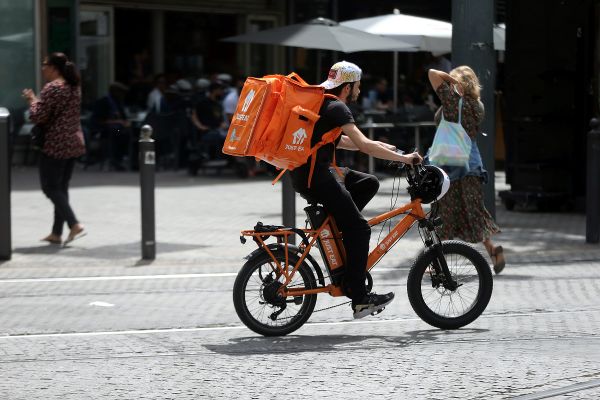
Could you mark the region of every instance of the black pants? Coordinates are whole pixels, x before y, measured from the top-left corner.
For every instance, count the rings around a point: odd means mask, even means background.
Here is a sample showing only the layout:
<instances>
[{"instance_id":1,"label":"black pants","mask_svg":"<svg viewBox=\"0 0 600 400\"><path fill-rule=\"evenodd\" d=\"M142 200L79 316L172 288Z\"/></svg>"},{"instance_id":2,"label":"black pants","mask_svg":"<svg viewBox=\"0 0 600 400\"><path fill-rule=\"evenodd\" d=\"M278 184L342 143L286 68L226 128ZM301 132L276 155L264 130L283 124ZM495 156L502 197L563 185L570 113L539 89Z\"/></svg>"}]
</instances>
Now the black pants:
<instances>
[{"instance_id":1,"label":"black pants","mask_svg":"<svg viewBox=\"0 0 600 400\"><path fill-rule=\"evenodd\" d=\"M343 235L343 241L346 252L347 263L344 284L347 296L354 300L361 300L366 294L366 268L369 250L369 243L371 230L366 220L360 212L375 195L379 187L379 183L376 177L372 175L348 169L342 186L331 173L319 180L319 183L306 190L304 194L315 199L324 206L327 212L332 215L339 229Z\"/></svg>"},{"instance_id":2,"label":"black pants","mask_svg":"<svg viewBox=\"0 0 600 400\"><path fill-rule=\"evenodd\" d=\"M43 193L51 200L54 205L54 223L52 229L52 233L61 237L64 223L67 222L69 228L78 223L73 211L69 203L68 189L75 163L75 159L56 159L40 153L39 171L40 175L40 180Z\"/></svg>"}]
</instances>

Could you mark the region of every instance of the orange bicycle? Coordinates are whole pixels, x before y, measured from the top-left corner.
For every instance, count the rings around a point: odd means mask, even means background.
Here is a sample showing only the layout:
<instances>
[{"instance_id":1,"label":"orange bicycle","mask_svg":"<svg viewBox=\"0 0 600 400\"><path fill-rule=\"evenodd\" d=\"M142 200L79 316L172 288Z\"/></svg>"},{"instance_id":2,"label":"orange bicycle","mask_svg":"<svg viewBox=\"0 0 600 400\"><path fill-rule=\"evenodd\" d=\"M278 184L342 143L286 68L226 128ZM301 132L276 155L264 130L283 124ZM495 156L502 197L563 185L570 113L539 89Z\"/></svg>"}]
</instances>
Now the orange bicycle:
<instances>
[{"instance_id":1,"label":"orange bicycle","mask_svg":"<svg viewBox=\"0 0 600 400\"><path fill-rule=\"evenodd\" d=\"M313 202L304 209L307 215L307 229L257 224L253 230L242 231L241 242L246 243L245 237L251 237L258 246L247 258L234 283L233 299L236 312L243 323L254 332L267 336L279 336L289 334L302 326L314 311L318 294L326 293L332 296L343 296L342 280L346 263L342 237L332 217L327 214L322 206ZM400 215L405 215L399 221L369 254L367 265L367 291L371 290L373 283L370 271L416 222L425 246L417 257L409 272L407 283L408 298L413 309L422 320L431 325L443 329L457 329L474 321L485 309L491 297L493 286L493 280L489 265L481 253L469 244L461 241L440 241L435 229L443 222L436 215L435 202L447 192L449 182L445 173L435 166L399 166L398 171L405 168L411 202L369 220L369 226L375 226ZM322 268L309 252L316 245L320 252L326 268ZM302 241L299 246L290 244L290 235L299 235ZM426 215L421 204L434 203ZM269 238L276 240L267 244Z\"/></svg>"}]
</instances>

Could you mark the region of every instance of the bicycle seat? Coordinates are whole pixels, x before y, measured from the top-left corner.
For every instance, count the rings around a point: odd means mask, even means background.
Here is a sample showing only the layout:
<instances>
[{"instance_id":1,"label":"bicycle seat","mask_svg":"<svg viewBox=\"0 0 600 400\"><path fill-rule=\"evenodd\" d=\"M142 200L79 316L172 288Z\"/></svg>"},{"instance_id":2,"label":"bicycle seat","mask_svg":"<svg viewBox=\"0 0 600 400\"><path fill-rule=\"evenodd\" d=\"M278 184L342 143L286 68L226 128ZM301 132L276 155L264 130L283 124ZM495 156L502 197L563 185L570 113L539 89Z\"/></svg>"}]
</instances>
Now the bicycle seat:
<instances>
[{"instance_id":1,"label":"bicycle seat","mask_svg":"<svg viewBox=\"0 0 600 400\"><path fill-rule=\"evenodd\" d=\"M317 199L310 195L305 193L299 193L301 197L305 199L308 203L309 205L313 206L317 206L319 203Z\"/></svg>"}]
</instances>

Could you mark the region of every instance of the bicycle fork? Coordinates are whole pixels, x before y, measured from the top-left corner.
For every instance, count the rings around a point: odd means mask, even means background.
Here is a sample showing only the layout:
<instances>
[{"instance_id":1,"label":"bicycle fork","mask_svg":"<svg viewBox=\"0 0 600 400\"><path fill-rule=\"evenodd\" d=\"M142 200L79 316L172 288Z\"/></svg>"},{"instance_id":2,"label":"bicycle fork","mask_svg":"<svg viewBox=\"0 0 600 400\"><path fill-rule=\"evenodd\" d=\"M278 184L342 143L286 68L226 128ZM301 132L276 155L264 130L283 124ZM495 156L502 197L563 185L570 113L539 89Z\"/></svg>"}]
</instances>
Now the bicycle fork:
<instances>
[{"instance_id":1,"label":"bicycle fork","mask_svg":"<svg viewBox=\"0 0 600 400\"><path fill-rule=\"evenodd\" d=\"M441 283L447 290L454 291L460 286L457 281L453 278L448 266L443 250L442 243L434 228L442 224L441 218L436 218L432 221L425 219L419 220L419 228L424 234L424 243L427 248L431 248L436 256L432 262L436 275L443 277L441 281L436 279L431 280L434 287Z\"/></svg>"}]
</instances>

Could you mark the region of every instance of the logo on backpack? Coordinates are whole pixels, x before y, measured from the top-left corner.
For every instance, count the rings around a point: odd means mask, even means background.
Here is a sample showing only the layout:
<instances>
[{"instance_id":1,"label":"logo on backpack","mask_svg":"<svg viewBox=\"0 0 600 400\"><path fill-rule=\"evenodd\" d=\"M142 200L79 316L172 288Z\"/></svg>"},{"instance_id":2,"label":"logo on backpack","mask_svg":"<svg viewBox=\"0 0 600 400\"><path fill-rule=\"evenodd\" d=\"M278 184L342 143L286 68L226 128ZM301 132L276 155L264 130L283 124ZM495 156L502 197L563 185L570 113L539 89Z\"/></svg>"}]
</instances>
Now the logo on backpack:
<instances>
[{"instance_id":1,"label":"logo on backpack","mask_svg":"<svg viewBox=\"0 0 600 400\"><path fill-rule=\"evenodd\" d=\"M293 144L297 145L301 145L307 137L307 134L304 128L300 128L300 129L293 133Z\"/></svg>"},{"instance_id":2,"label":"logo on backpack","mask_svg":"<svg viewBox=\"0 0 600 400\"><path fill-rule=\"evenodd\" d=\"M234 128L231 134L230 139L231 142L235 141L239 141L241 138L237 136L236 135L236 129Z\"/></svg>"},{"instance_id":3,"label":"logo on backpack","mask_svg":"<svg viewBox=\"0 0 600 400\"><path fill-rule=\"evenodd\" d=\"M293 133L292 134L292 144L285 144L285 149L289 151L295 151L302 152L306 149L302 145L305 140L308 136L307 131L303 128L299 128L298 130Z\"/></svg>"},{"instance_id":4,"label":"logo on backpack","mask_svg":"<svg viewBox=\"0 0 600 400\"><path fill-rule=\"evenodd\" d=\"M256 93L254 89L253 89L249 91L245 99L241 110L243 113L247 112L252 101Z\"/></svg>"}]
</instances>

